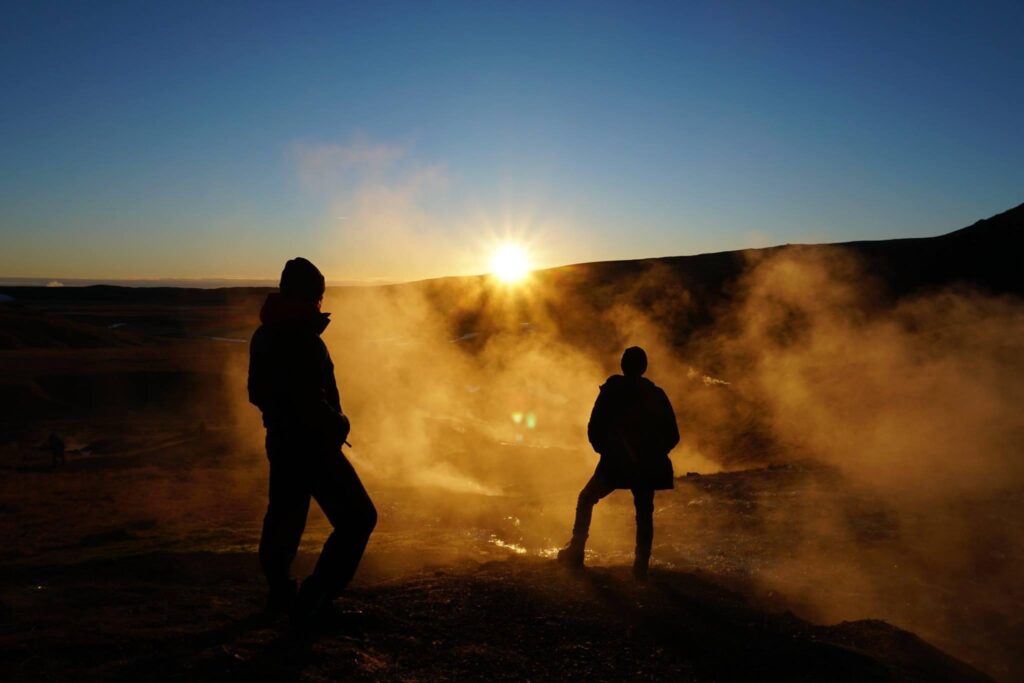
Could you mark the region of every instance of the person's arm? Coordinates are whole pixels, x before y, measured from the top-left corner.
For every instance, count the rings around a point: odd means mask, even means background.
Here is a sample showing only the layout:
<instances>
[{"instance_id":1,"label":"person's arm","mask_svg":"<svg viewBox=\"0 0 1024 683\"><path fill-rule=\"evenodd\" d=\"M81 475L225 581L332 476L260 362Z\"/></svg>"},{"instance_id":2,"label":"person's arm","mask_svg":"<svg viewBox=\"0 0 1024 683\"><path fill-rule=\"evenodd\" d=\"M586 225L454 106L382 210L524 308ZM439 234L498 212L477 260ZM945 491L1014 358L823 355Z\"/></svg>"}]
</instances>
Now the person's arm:
<instances>
[{"instance_id":1,"label":"person's arm","mask_svg":"<svg viewBox=\"0 0 1024 683\"><path fill-rule=\"evenodd\" d=\"M263 347L264 343L262 328L258 328L250 342L250 349L247 385L247 390L249 402L257 407L265 413L267 409L267 381L265 363L263 357L264 351Z\"/></svg>"},{"instance_id":2,"label":"person's arm","mask_svg":"<svg viewBox=\"0 0 1024 683\"><path fill-rule=\"evenodd\" d=\"M340 401L333 375L333 366L325 345L317 336L301 339L291 356L289 366L284 374L284 395L298 419L310 430L339 446L344 442L348 432L348 420L340 412Z\"/></svg>"},{"instance_id":3,"label":"person's arm","mask_svg":"<svg viewBox=\"0 0 1024 683\"><path fill-rule=\"evenodd\" d=\"M340 397L336 382L333 363L329 353L325 349L326 359L324 370L323 387L324 385L325 398L329 406L337 413L343 413L340 401Z\"/></svg>"},{"instance_id":4,"label":"person's arm","mask_svg":"<svg viewBox=\"0 0 1024 683\"><path fill-rule=\"evenodd\" d=\"M601 453L607 450L607 436L609 416L608 404L609 400L603 385L593 406L587 429L588 439L593 448L596 452Z\"/></svg>"},{"instance_id":5,"label":"person's arm","mask_svg":"<svg viewBox=\"0 0 1024 683\"><path fill-rule=\"evenodd\" d=\"M326 357L323 382L325 399L333 414L329 419L332 426L333 438L341 445L346 443L350 428L350 422L343 412L334 372L333 362L325 345L324 349Z\"/></svg>"},{"instance_id":6,"label":"person's arm","mask_svg":"<svg viewBox=\"0 0 1024 683\"><path fill-rule=\"evenodd\" d=\"M664 440L662 446L665 453L669 452L679 443L680 437L677 420L672 406L665 392L659 389L660 394L662 419L664 426L663 436Z\"/></svg>"}]
</instances>

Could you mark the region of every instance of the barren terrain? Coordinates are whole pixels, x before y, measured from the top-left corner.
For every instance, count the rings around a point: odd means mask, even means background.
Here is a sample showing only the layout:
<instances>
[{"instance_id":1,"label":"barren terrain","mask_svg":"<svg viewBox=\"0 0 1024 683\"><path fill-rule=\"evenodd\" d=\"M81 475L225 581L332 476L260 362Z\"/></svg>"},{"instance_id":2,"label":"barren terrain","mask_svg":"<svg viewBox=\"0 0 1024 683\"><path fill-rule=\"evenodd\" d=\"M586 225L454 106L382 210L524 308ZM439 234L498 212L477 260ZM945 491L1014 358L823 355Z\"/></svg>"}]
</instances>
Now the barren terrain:
<instances>
[{"instance_id":1,"label":"barren terrain","mask_svg":"<svg viewBox=\"0 0 1024 683\"><path fill-rule=\"evenodd\" d=\"M324 337L334 357L343 404L353 423L351 457L381 514L355 583L333 620L312 634L262 616L262 585L254 555L265 501L266 471L258 413L244 401L246 346L266 289L5 288L0 318L0 674L4 680L265 678L423 680L507 679L840 680L1019 680L1024 673L1019 644L1024 636L1024 481L1021 354L1024 331L1019 270L1013 264L1022 208L940 238L575 266L539 273L515 292L478 277L327 292L334 321ZM597 506L584 575L567 575L551 559L568 537L575 497L597 461L584 438L589 406L625 344L640 342L649 350L652 378L667 389L684 436L673 456L677 487L657 495L653 579L645 588L627 580L632 548L632 509L628 493L619 491ZM329 528L314 509L296 571L307 571ZM67 463L54 466L45 444L52 432L67 443Z\"/></svg>"}]
</instances>

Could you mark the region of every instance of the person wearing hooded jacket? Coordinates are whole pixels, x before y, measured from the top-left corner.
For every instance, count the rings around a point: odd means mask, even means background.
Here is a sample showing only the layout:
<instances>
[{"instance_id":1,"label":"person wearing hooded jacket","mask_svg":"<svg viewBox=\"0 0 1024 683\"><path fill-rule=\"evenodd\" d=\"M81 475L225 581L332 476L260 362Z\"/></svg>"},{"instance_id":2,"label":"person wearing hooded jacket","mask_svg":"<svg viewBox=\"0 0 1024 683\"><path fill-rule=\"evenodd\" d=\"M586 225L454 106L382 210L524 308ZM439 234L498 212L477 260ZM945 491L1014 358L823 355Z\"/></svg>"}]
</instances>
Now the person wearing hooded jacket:
<instances>
[{"instance_id":1,"label":"person wearing hooded jacket","mask_svg":"<svg viewBox=\"0 0 1024 683\"><path fill-rule=\"evenodd\" d=\"M641 347L629 347L621 358L622 375L613 375L602 385L588 424L588 439L600 458L594 474L579 494L571 540L558 554L558 560L571 568L582 568L584 561L584 551L589 532L593 508L597 502L616 489L628 489L632 492L636 515L636 536L634 575L637 580L646 581L653 539L653 503L655 491L673 488L674 475L669 453L678 443L680 437L674 412L666 393L643 375L647 368L647 355Z\"/></svg>"},{"instance_id":2,"label":"person wearing hooded jacket","mask_svg":"<svg viewBox=\"0 0 1024 683\"><path fill-rule=\"evenodd\" d=\"M324 277L312 263L300 257L286 262L278 292L269 294L260 313L261 324L251 339L248 384L249 400L262 411L270 470L269 497L259 548L260 563L269 586L268 611L275 612L291 608L298 618L310 618L326 608L353 578L377 519L376 509L352 466L341 451L350 430L349 420L343 413L330 354L320 336L329 323L329 314L320 311L325 285ZM333 528L311 575L298 586L289 573L304 530L311 497L317 501Z\"/></svg>"}]
</instances>

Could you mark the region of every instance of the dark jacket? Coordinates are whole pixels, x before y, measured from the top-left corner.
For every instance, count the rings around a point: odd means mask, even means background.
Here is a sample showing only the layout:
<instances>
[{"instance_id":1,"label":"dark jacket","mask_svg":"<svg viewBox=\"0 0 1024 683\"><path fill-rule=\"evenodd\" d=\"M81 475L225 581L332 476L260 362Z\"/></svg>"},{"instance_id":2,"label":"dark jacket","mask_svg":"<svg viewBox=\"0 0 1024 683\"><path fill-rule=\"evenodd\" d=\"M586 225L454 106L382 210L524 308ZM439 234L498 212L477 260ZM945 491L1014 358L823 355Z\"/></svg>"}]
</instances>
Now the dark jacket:
<instances>
[{"instance_id":1,"label":"dark jacket","mask_svg":"<svg viewBox=\"0 0 1024 683\"><path fill-rule=\"evenodd\" d=\"M679 433L674 411L664 391L646 378L613 375L602 385L588 424L588 437L593 449L602 455L596 472L617 488L668 489L673 487L673 469L668 454L679 442Z\"/></svg>"},{"instance_id":2,"label":"dark jacket","mask_svg":"<svg viewBox=\"0 0 1024 683\"><path fill-rule=\"evenodd\" d=\"M330 355L320 336L329 323L329 314L322 313L313 305L274 293L269 294L260 314L261 324L251 339L248 384L249 401L262 410L264 424L270 433L299 438L314 444L333 448L340 447L348 435L349 423L342 411Z\"/></svg>"}]
</instances>

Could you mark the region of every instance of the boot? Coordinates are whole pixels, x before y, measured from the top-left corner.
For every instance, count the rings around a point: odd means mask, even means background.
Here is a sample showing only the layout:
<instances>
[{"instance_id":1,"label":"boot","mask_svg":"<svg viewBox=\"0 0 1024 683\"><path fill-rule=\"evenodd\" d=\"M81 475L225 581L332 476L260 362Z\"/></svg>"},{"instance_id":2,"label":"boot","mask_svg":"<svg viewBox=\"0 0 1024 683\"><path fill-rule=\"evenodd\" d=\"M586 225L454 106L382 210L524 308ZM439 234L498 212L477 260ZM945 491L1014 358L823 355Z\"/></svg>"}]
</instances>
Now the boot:
<instances>
[{"instance_id":1,"label":"boot","mask_svg":"<svg viewBox=\"0 0 1024 683\"><path fill-rule=\"evenodd\" d=\"M289 580L278 585L272 586L269 591L265 608L265 613L271 616L287 612L291 609L296 599L298 588L296 580Z\"/></svg>"},{"instance_id":2,"label":"boot","mask_svg":"<svg viewBox=\"0 0 1024 683\"><path fill-rule=\"evenodd\" d=\"M573 540L557 552L557 561L568 568L577 570L583 568L584 564L584 545Z\"/></svg>"},{"instance_id":3,"label":"boot","mask_svg":"<svg viewBox=\"0 0 1024 683\"><path fill-rule=\"evenodd\" d=\"M633 566L633 575L636 582L641 584L646 583L648 579L649 557L637 556L636 555Z\"/></svg>"},{"instance_id":4,"label":"boot","mask_svg":"<svg viewBox=\"0 0 1024 683\"><path fill-rule=\"evenodd\" d=\"M301 627L313 626L330 611L332 601L330 596L320 585L314 576L310 576L302 582L295 599L291 614L292 620Z\"/></svg>"}]
</instances>

